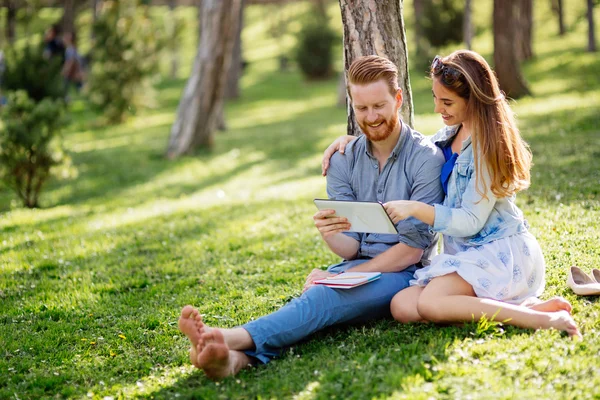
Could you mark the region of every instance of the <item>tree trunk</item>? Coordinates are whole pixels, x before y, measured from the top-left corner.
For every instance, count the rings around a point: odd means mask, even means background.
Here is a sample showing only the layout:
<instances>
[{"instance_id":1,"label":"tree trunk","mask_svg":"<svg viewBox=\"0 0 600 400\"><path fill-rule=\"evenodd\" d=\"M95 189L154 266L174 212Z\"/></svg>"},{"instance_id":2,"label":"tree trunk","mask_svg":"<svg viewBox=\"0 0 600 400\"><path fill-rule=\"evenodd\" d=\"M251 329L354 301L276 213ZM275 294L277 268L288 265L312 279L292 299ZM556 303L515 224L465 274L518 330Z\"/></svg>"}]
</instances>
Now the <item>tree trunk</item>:
<instances>
[{"instance_id":1,"label":"tree trunk","mask_svg":"<svg viewBox=\"0 0 600 400\"><path fill-rule=\"evenodd\" d=\"M232 49L237 31L241 0L202 0L202 31L197 53L191 75L187 83L178 108L176 120L172 128L167 153L168 158L173 158L191 152L200 147L212 147L214 133L223 99L228 68L231 61Z\"/></svg>"},{"instance_id":2,"label":"tree trunk","mask_svg":"<svg viewBox=\"0 0 600 400\"><path fill-rule=\"evenodd\" d=\"M5 0L4 4L7 9L6 12L6 26L5 35L7 40L10 44L14 43L15 37L16 28L16 24L17 4L15 0Z\"/></svg>"},{"instance_id":3,"label":"tree trunk","mask_svg":"<svg viewBox=\"0 0 600 400\"><path fill-rule=\"evenodd\" d=\"M587 16L589 29L588 30L588 45L587 50L590 52L596 52L595 32L593 11L594 5L594 0L587 0Z\"/></svg>"},{"instance_id":4,"label":"tree trunk","mask_svg":"<svg viewBox=\"0 0 600 400\"><path fill-rule=\"evenodd\" d=\"M564 36L566 32L566 30L564 20L564 7L563 0L553 0L552 3L552 7L553 11L557 14L559 27L559 34L560 36Z\"/></svg>"},{"instance_id":5,"label":"tree trunk","mask_svg":"<svg viewBox=\"0 0 600 400\"><path fill-rule=\"evenodd\" d=\"M63 32L68 32L73 33L75 28L75 22L74 24L75 15L74 4L74 0L63 0L63 6L64 8L62 20L62 26Z\"/></svg>"},{"instance_id":6,"label":"tree trunk","mask_svg":"<svg viewBox=\"0 0 600 400\"><path fill-rule=\"evenodd\" d=\"M243 26L243 18L244 2L243 0L240 9L239 22L232 53L232 58L228 74L225 95L225 99L234 99L239 98L240 94L239 87L239 83L243 70L242 47L241 34Z\"/></svg>"},{"instance_id":7,"label":"tree trunk","mask_svg":"<svg viewBox=\"0 0 600 400\"><path fill-rule=\"evenodd\" d=\"M528 60L533 57L532 42L533 12L533 0L519 0L514 3L516 7L514 11L516 15L518 31L516 35L517 57L520 61Z\"/></svg>"},{"instance_id":8,"label":"tree trunk","mask_svg":"<svg viewBox=\"0 0 600 400\"><path fill-rule=\"evenodd\" d=\"M177 76L179 62L178 51L175 45L171 50L171 68L170 75L174 80ZM172 22L171 24L172 28L171 35L174 35L171 39L172 45L176 39L177 40L174 36L177 29L175 25L176 21L175 14L176 4L176 0L169 0L170 17Z\"/></svg>"},{"instance_id":9,"label":"tree trunk","mask_svg":"<svg viewBox=\"0 0 600 400\"><path fill-rule=\"evenodd\" d=\"M495 71L502 89L507 95L513 98L517 98L531 94L531 93L521 73L519 61L517 55L517 47L514 46L515 40L515 31L514 27L516 22L515 7L515 3L521 0L494 0L493 13L494 55Z\"/></svg>"},{"instance_id":10,"label":"tree trunk","mask_svg":"<svg viewBox=\"0 0 600 400\"><path fill-rule=\"evenodd\" d=\"M399 73L399 85L403 92L403 102L400 112L403 121L412 127L414 122L412 95L409 78L406 37L403 18L402 0L390 2L365 2L361 0L339 0L344 28L344 54L345 74L355 59L362 56L371 55L378 55L389 59L397 65ZM348 100L348 115L347 134L356 136L360 135L361 131L355 119L353 110Z\"/></svg>"},{"instance_id":11,"label":"tree trunk","mask_svg":"<svg viewBox=\"0 0 600 400\"><path fill-rule=\"evenodd\" d=\"M463 24L463 38L466 48L470 50L472 47L473 28L472 25L472 0L466 0L465 3L464 15Z\"/></svg>"},{"instance_id":12,"label":"tree trunk","mask_svg":"<svg viewBox=\"0 0 600 400\"><path fill-rule=\"evenodd\" d=\"M424 7L423 0L413 0L414 19L415 41L415 49L417 56L424 55L425 51L423 47L423 43L424 37L423 28L421 23L424 13Z\"/></svg>"}]
</instances>

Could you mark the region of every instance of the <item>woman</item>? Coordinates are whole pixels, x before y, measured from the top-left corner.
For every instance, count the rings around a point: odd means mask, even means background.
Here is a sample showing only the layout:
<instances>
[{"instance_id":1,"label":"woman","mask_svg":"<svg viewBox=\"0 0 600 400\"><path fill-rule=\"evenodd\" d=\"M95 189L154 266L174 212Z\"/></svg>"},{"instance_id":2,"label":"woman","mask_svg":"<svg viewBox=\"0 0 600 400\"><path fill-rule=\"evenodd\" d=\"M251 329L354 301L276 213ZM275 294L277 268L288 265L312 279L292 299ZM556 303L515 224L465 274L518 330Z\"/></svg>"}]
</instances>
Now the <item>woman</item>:
<instances>
[{"instance_id":1,"label":"woman","mask_svg":"<svg viewBox=\"0 0 600 400\"><path fill-rule=\"evenodd\" d=\"M392 315L401 322L428 321L443 323L461 322L486 317L524 328L554 328L565 331L572 336L581 336L570 314L571 305L561 297L527 307L522 304L533 303L543 290L545 266L540 246L528 230L527 223L515 203L515 194L528 187L530 179L531 153L519 133L511 110L500 89L495 75L483 57L475 52L460 50L444 58L436 57L431 65L430 74L436 112L441 114L445 126L432 139L443 151L446 159L441 178L446 195L443 204L434 206L414 201L391 201L384 205L394 223L412 216L430 225L432 230L444 234L444 254L435 257L429 265L417 271L410 287L398 293L391 302ZM337 149L341 150L352 137L341 137L325 152L324 169L331 154Z\"/></svg>"}]
</instances>

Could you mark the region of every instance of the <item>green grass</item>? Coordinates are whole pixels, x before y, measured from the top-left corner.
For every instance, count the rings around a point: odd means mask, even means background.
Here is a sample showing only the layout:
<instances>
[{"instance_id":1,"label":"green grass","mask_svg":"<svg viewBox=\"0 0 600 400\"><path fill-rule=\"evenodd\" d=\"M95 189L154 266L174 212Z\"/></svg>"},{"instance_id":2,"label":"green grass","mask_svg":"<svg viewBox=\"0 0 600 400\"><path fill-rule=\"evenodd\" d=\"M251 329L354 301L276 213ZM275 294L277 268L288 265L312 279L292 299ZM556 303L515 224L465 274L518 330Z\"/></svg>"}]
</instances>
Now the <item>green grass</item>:
<instances>
[{"instance_id":1,"label":"green grass","mask_svg":"<svg viewBox=\"0 0 600 400\"><path fill-rule=\"evenodd\" d=\"M582 20L563 39L554 35L556 23L542 3L536 18L536 58L523 66L535 96L514 104L522 131L534 154L533 184L518 200L545 252L547 264L547 288L543 298L560 295L571 301L585 339L577 343L552 330L535 332L483 323L462 326L402 325L389 321L327 330L289 349L280 360L214 384L189 365L186 339L177 331L177 317L183 304L197 304L209 325L232 327L275 310L300 293L305 276L312 269L336 262L312 225L313 198L325 195L325 181L320 175L320 154L326 145L345 130L345 110L335 107L336 80L306 84L296 71L276 72L276 54L294 43L286 38L281 46L264 32L272 8L250 7L244 36L249 67L242 81L242 98L227 105L226 114L229 130L218 134L214 151L167 162L163 156L184 80L164 80L157 85L160 107L141 112L124 125L99 129L82 101L73 104L73 122L65 138L79 176L51 183L42 197L42 210L21 209L8 190L0 190L0 398L227 398L393 398L397 399L462 398L485 399L600 398L600 313L597 297L577 297L565 286L567 268L574 263L589 271L600 259L600 97L600 56L584 52L587 28ZM413 70L412 77L417 129L429 135L442 125L438 115L433 114L429 82ZM490 31L483 30L474 47L491 59Z\"/></svg>"}]
</instances>

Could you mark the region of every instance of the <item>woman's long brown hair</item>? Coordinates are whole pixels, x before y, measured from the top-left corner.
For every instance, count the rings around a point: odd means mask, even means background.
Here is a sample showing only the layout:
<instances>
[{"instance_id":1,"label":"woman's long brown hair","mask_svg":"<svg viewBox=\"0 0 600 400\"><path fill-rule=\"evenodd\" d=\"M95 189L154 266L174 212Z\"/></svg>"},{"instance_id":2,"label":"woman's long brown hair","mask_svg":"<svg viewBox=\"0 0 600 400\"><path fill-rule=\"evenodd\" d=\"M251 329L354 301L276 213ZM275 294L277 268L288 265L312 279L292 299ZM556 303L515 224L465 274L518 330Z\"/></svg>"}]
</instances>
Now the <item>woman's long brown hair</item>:
<instances>
[{"instance_id":1,"label":"woman's long brown hair","mask_svg":"<svg viewBox=\"0 0 600 400\"><path fill-rule=\"evenodd\" d=\"M432 79L438 79L442 85L467 101L467 118L472 128L471 137L474 153L477 192L485 198L485 185L481 172L483 167L481 157L491 176L491 191L498 198L510 196L530 186L530 170L532 163L532 157L528 144L522 139L515 122L514 114L499 86L496 76L484 58L473 51L459 50L440 60L445 67L453 68L460 73L458 79L443 79L441 70L431 70L430 75Z\"/></svg>"}]
</instances>

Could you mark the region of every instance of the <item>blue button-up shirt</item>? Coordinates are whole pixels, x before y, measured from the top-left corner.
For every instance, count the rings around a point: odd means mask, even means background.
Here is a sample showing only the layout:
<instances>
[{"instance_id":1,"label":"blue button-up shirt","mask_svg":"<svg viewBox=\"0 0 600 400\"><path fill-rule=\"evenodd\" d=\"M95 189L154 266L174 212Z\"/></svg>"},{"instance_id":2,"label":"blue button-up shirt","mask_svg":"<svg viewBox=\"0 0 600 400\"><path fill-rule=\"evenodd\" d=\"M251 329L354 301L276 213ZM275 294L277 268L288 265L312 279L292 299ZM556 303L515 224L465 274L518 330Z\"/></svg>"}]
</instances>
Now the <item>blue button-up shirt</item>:
<instances>
[{"instance_id":1,"label":"blue button-up shirt","mask_svg":"<svg viewBox=\"0 0 600 400\"><path fill-rule=\"evenodd\" d=\"M444 194L440 181L440 171L445 159L441 150L425 137L403 123L399 139L380 173L378 160L372 153L370 143L364 135L347 145L345 155L337 152L332 156L327 175L327 191L329 198L340 200L350 200L379 202L383 203L394 200L415 200L430 204L443 202ZM426 266L435 250L437 235L429 231L429 226L414 218L410 218L395 224L399 234L381 234L345 232L360 243L358 258L373 258L399 243L425 250L421 263Z\"/></svg>"}]
</instances>

